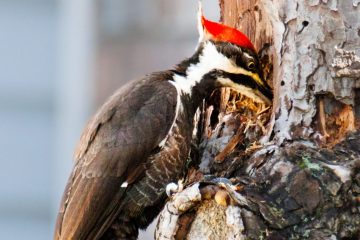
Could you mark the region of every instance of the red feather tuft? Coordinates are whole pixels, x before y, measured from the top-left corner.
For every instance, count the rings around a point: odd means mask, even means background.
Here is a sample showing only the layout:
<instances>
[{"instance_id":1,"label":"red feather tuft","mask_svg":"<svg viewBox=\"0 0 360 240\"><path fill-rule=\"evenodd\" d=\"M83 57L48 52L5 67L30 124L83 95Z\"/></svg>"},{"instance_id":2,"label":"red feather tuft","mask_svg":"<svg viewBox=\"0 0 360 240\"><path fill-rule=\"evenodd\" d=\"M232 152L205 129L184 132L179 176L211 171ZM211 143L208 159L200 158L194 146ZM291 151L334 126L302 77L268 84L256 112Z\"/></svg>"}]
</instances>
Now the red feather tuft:
<instances>
[{"instance_id":1,"label":"red feather tuft","mask_svg":"<svg viewBox=\"0 0 360 240\"><path fill-rule=\"evenodd\" d=\"M204 28L211 36L211 39L218 41L230 42L235 44L241 47L247 48L252 50L255 51L255 48L251 42L246 35L234 28L218 23L207 20L204 16L201 16L201 21Z\"/></svg>"}]
</instances>

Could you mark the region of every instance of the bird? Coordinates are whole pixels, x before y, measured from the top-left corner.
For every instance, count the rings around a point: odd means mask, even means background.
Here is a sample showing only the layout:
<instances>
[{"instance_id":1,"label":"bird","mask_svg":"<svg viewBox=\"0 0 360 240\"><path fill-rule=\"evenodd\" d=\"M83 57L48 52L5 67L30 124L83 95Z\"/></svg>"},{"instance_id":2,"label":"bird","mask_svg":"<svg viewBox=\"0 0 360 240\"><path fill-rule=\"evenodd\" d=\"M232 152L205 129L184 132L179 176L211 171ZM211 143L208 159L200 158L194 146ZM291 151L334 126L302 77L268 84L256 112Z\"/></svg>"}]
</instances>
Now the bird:
<instances>
[{"instance_id":1,"label":"bird","mask_svg":"<svg viewBox=\"0 0 360 240\"><path fill-rule=\"evenodd\" d=\"M271 88L263 78L261 65L255 48L246 35L234 28L206 19L203 14L200 5L198 15L199 42L194 54L168 70L152 73L130 82L117 90L97 112L86 126L75 153L75 162L62 198L56 222L54 240L73 239L137 239L139 229L145 229L161 211L167 198L166 186L170 183L182 178L185 166L190 153L195 114L202 101L216 89L222 87L229 87L258 102L271 104L273 96Z\"/></svg>"}]
</instances>

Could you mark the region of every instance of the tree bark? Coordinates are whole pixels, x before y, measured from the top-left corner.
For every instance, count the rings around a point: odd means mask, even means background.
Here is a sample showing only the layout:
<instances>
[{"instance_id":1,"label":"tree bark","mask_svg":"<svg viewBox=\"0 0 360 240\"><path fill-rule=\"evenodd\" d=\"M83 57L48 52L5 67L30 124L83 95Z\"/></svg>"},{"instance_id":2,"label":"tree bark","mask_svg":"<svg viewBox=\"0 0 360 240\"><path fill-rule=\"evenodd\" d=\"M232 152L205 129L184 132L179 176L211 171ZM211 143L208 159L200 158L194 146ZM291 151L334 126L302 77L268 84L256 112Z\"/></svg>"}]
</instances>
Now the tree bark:
<instances>
[{"instance_id":1,"label":"tree bark","mask_svg":"<svg viewBox=\"0 0 360 240\"><path fill-rule=\"evenodd\" d=\"M185 180L185 189L171 197L160 216L155 235L157 239L360 239L360 44L360 1L316 0L303 1L297 0L220 0L221 20L227 25L235 27L247 34L259 51L264 69L264 75L274 89L274 99L272 108L254 102L229 89L223 89L213 94L203 107L199 121L199 167L190 169Z\"/></svg>"}]
</instances>

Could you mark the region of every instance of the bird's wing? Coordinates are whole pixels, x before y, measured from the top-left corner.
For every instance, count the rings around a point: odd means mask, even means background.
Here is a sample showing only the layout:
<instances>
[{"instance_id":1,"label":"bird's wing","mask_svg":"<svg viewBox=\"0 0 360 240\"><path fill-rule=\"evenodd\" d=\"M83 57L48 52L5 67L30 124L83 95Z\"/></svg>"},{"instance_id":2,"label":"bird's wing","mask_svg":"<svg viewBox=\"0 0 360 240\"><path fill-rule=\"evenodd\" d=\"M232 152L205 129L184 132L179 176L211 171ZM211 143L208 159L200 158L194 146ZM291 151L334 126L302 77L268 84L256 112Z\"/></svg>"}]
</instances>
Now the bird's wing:
<instances>
[{"instance_id":1,"label":"bird's wing","mask_svg":"<svg viewBox=\"0 0 360 240\"><path fill-rule=\"evenodd\" d=\"M133 172L141 173L145 168L145 163L147 158L167 135L172 125L176 115L177 93L175 88L165 79L164 74L153 74L130 84L121 89L106 103L89 123L81 138L79 146L76 152L76 163L65 190L62 201L55 232L55 239L95 239L101 236L111 223L118 210L121 197L126 190L120 186L130 177L133 182L140 175Z\"/></svg>"}]
</instances>

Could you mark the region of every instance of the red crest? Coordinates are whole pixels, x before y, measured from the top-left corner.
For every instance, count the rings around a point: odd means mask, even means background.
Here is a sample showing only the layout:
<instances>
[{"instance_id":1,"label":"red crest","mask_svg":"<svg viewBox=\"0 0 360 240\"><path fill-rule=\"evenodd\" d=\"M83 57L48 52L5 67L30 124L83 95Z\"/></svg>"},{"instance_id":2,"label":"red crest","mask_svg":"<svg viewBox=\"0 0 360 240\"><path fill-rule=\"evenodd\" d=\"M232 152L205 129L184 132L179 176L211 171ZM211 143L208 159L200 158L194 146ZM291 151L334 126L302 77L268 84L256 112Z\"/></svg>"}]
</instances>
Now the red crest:
<instances>
[{"instance_id":1,"label":"red crest","mask_svg":"<svg viewBox=\"0 0 360 240\"><path fill-rule=\"evenodd\" d=\"M236 29L219 23L214 22L207 20L201 13L201 24L208 37L213 40L218 41L230 42L235 44L241 47L247 48L255 51L255 48L252 43L245 34Z\"/></svg>"}]
</instances>

